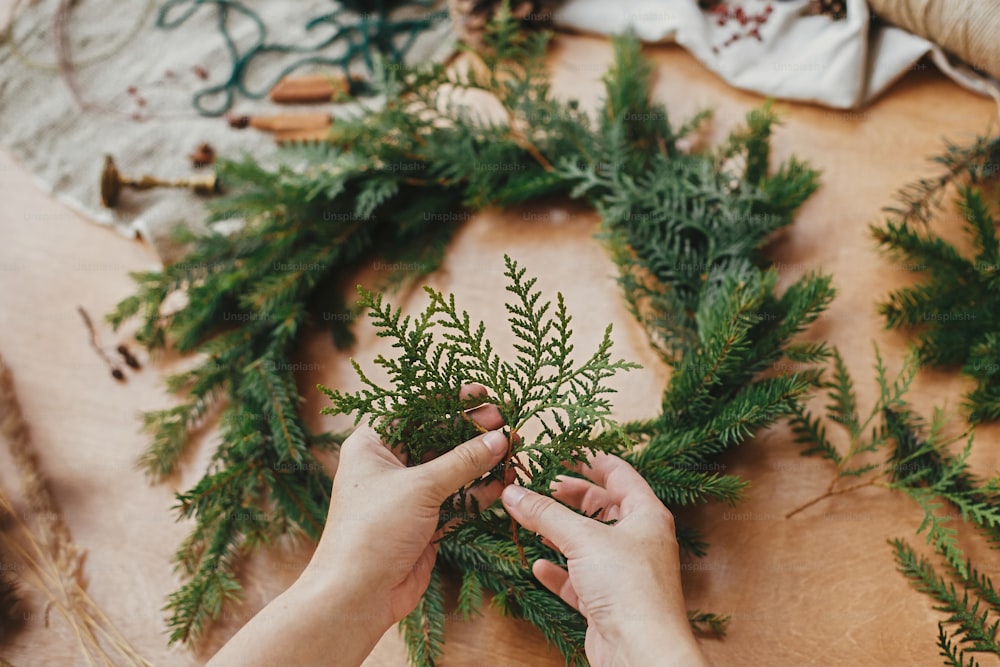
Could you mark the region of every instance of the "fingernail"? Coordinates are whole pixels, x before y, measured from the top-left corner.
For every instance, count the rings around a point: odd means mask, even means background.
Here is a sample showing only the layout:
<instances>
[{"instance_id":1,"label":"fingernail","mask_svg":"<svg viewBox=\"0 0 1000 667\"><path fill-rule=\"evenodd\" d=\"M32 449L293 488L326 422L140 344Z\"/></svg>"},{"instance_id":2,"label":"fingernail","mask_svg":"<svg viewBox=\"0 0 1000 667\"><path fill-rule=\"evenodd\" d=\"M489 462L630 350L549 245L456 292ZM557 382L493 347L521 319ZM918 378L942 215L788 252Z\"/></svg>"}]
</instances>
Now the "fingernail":
<instances>
[{"instance_id":1,"label":"fingernail","mask_svg":"<svg viewBox=\"0 0 1000 667\"><path fill-rule=\"evenodd\" d=\"M491 452L495 455L499 455L505 453L508 447L508 442L506 437L499 431L494 430L486 433L483 437L483 441Z\"/></svg>"},{"instance_id":2,"label":"fingernail","mask_svg":"<svg viewBox=\"0 0 1000 667\"><path fill-rule=\"evenodd\" d=\"M504 488L502 495L503 503L509 507L516 507L521 500L527 493L527 489L521 486L512 484Z\"/></svg>"}]
</instances>

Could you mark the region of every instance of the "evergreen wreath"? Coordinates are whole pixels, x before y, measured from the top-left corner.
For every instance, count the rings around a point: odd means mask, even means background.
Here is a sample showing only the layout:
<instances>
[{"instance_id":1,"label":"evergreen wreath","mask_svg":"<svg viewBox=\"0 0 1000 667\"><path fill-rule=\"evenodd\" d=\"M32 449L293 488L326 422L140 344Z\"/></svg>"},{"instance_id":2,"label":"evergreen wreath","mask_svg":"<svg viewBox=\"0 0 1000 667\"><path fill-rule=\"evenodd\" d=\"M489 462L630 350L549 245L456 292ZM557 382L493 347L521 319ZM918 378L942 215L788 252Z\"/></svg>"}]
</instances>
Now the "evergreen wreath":
<instances>
[{"instance_id":1,"label":"evergreen wreath","mask_svg":"<svg viewBox=\"0 0 1000 667\"><path fill-rule=\"evenodd\" d=\"M608 419L595 447L617 447L671 508L711 500L738 502L746 484L736 476L705 472L713 458L782 418L794 415L820 375L812 366L830 355L825 345L795 342L796 334L816 319L834 295L828 276L806 275L778 295L777 275L760 251L817 187L817 172L794 158L769 171L769 138L777 119L767 106L748 115L747 124L717 148L685 153L679 144L708 117L705 112L676 128L650 96L652 70L633 37L614 41L615 61L605 77L605 100L595 117L551 95L543 61L548 33L523 33L504 6L483 36L487 48L465 70L380 68L385 105L355 121L338 123L327 142L286 149L281 165L269 170L249 159L218 166L231 194L212 205L211 222L237 217L244 223L236 232L177 233L192 248L183 260L152 272L135 273L137 292L120 303L108 319L115 327L138 316L137 339L152 351L169 347L203 356L196 368L167 378L168 388L184 400L175 407L144 414L144 425L153 440L139 462L154 480L173 474L193 434L219 412L221 440L203 479L177 497L178 518L194 519L194 528L175 556L186 582L167 601L171 642L190 642L242 592L235 568L255 548L290 533L319 537L329 502L330 483L311 451L338 445L338 435L309 433L297 411L300 394L289 362L305 327L326 325L341 348L350 344L354 307L340 295L358 267L373 260L434 269L464 212L558 195L583 199L598 210L602 237L618 265L623 292L662 358L673 368L659 415L616 428L608 418L600 381L615 367L603 343L584 378L553 386L556 394L585 396L581 411L546 421L550 444ZM496 608L534 623L572 664L583 664L584 619L535 582L516 551L542 549L528 535L500 531L495 513L486 508L483 517L460 524L441 545L440 561L462 574L461 611L471 614L487 589ZM432 293L432 312L451 323L443 340L413 342L404 323L373 294L361 299L378 326L416 359L437 350L447 360L463 350L478 359L488 343L443 296ZM566 315L558 305L548 326L538 322L540 299L512 261L507 268L516 300L510 313L526 364L539 363L539 335L555 346L543 350L559 368L570 337ZM426 597L402 625L414 664L432 664L440 650L444 613L437 570ZM402 385L353 398L331 391L337 409L387 417L389 394L406 396L408 406L431 394L401 373ZM535 486L559 472L560 457L582 453L541 447L530 468ZM485 91L498 103L504 118L492 121L462 103L462 94ZM677 536L683 550L701 556L707 547L695 529L681 525ZM722 633L724 618L692 611L695 628ZM452 441L413 441L415 446L448 447L462 442L457 430ZM776 361L794 361L798 371L776 371ZM396 273L383 289L415 278ZM519 396L531 399L530 372ZM187 297L179 308L167 307L177 293ZM504 383L483 383L500 396ZM267 521L232 520L250 513Z\"/></svg>"}]
</instances>

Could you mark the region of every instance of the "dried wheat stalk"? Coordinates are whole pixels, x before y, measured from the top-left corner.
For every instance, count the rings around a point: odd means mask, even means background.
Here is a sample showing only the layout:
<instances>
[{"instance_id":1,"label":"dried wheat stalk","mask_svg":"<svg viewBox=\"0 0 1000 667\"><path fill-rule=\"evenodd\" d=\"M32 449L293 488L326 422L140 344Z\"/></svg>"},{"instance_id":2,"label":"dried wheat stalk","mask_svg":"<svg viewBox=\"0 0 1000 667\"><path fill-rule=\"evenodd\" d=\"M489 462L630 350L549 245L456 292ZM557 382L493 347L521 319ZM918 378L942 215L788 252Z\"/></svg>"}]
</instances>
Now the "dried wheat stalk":
<instances>
[{"instance_id":1,"label":"dried wheat stalk","mask_svg":"<svg viewBox=\"0 0 1000 667\"><path fill-rule=\"evenodd\" d=\"M149 663L136 652L86 592L83 576L83 562L86 554L76 546L42 474L31 442L29 429L18 402L10 370L0 355L0 437L5 439L21 481L22 489L32 517L33 530L17 512L5 491L0 488L0 523L9 527L0 533L0 542L25 565L21 578L44 594L47 600L45 615L46 623L52 608L61 612L76 636L88 665L114 666L122 662L112 660L112 654L126 660L125 664L149 667ZM111 654L105 648L105 644L111 647Z\"/></svg>"}]
</instances>

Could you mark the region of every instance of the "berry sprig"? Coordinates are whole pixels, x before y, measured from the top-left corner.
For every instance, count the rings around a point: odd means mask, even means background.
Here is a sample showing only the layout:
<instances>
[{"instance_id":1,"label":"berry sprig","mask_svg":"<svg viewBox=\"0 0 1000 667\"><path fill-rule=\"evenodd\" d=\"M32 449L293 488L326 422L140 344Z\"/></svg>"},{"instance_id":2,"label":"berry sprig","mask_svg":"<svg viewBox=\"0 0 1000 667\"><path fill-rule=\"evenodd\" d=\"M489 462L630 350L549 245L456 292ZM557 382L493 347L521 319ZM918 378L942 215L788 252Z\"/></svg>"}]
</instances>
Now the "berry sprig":
<instances>
[{"instance_id":1,"label":"berry sprig","mask_svg":"<svg viewBox=\"0 0 1000 667\"><path fill-rule=\"evenodd\" d=\"M759 13L752 13L745 10L743 6L724 2L720 2L711 6L708 10L715 18L716 24L721 27L725 27L731 24L735 24L735 29L721 45L724 49L741 39L755 39L762 42L764 40L759 29L766 23L773 12L773 7L771 3L767 3ZM719 46L712 46L713 53L719 53Z\"/></svg>"}]
</instances>

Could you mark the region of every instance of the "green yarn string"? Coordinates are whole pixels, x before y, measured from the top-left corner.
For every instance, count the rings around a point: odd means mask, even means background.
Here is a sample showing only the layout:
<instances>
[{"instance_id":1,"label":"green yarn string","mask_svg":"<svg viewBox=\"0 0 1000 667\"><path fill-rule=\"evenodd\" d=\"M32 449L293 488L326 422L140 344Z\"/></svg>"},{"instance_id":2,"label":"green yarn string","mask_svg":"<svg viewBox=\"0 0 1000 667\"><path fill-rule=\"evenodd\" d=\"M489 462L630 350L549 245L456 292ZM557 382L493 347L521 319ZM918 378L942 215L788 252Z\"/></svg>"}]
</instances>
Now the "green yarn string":
<instances>
[{"instance_id":1,"label":"green yarn string","mask_svg":"<svg viewBox=\"0 0 1000 667\"><path fill-rule=\"evenodd\" d=\"M390 17L392 10L406 6L430 8L434 0L356 0L333 4L333 10L310 19L304 26L307 33L321 34L314 43L301 45L268 42L266 26L258 14L238 0L168 0L159 10L156 23L157 28L172 30L178 28L202 8L215 8L218 28L230 57L230 73L222 83L211 85L196 92L192 99L193 106L201 115L214 117L223 115L232 108L237 94L250 99L262 99L281 78L307 65L325 65L339 67L347 77L350 63L361 59L370 71L374 70L373 52L377 51L389 62L398 64L409 50L419 34L447 15L445 11L429 13L421 17L395 20ZM250 90L245 79L253 59L266 54L284 54L300 56L283 68L277 76L260 90ZM241 52L229 29L230 16L240 16L254 24L256 34L253 44ZM335 44L344 44L345 50L338 56L323 55L322 51ZM352 94L364 92L364 86L352 83ZM221 97L221 103L212 105L212 100ZM321 32L322 28L329 28L329 33Z\"/></svg>"}]
</instances>

